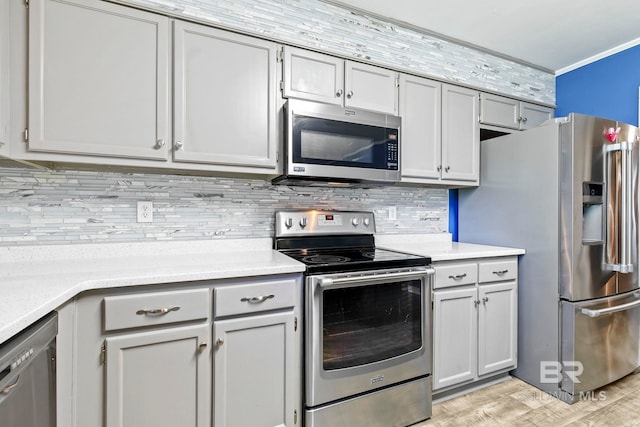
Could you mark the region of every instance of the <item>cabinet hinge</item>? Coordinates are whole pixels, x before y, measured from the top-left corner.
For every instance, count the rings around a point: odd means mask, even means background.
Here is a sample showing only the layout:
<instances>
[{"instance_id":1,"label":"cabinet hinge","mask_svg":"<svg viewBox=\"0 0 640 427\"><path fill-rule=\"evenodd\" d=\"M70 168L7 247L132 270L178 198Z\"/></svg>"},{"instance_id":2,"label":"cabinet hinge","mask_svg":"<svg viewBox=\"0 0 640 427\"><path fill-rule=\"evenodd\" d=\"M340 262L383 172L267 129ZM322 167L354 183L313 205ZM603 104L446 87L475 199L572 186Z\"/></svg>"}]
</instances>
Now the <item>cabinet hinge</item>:
<instances>
[{"instance_id":1,"label":"cabinet hinge","mask_svg":"<svg viewBox=\"0 0 640 427\"><path fill-rule=\"evenodd\" d=\"M28 142L29 138L29 133L28 128L25 128L23 134L24 142Z\"/></svg>"},{"instance_id":2,"label":"cabinet hinge","mask_svg":"<svg viewBox=\"0 0 640 427\"><path fill-rule=\"evenodd\" d=\"M294 424L297 424L297 410L294 410Z\"/></svg>"},{"instance_id":3,"label":"cabinet hinge","mask_svg":"<svg viewBox=\"0 0 640 427\"><path fill-rule=\"evenodd\" d=\"M277 56L276 54L277 60L278 62L282 62L284 57L284 51L283 53L284 48L282 48L277 51Z\"/></svg>"},{"instance_id":4,"label":"cabinet hinge","mask_svg":"<svg viewBox=\"0 0 640 427\"><path fill-rule=\"evenodd\" d=\"M400 86L400 83L399 78L396 78L395 81L395 86L398 87Z\"/></svg>"},{"instance_id":5,"label":"cabinet hinge","mask_svg":"<svg viewBox=\"0 0 640 427\"><path fill-rule=\"evenodd\" d=\"M297 331L298 327L298 319L296 316L294 319L294 331Z\"/></svg>"},{"instance_id":6,"label":"cabinet hinge","mask_svg":"<svg viewBox=\"0 0 640 427\"><path fill-rule=\"evenodd\" d=\"M280 84L280 90L283 91L284 89L284 83L281 79Z\"/></svg>"},{"instance_id":7,"label":"cabinet hinge","mask_svg":"<svg viewBox=\"0 0 640 427\"><path fill-rule=\"evenodd\" d=\"M435 308L435 301L432 300L431 302L432 310L436 309Z\"/></svg>"},{"instance_id":8,"label":"cabinet hinge","mask_svg":"<svg viewBox=\"0 0 640 427\"><path fill-rule=\"evenodd\" d=\"M106 343L103 343L100 350L100 354L99 358L100 362L100 365L104 365L104 364L106 360Z\"/></svg>"},{"instance_id":9,"label":"cabinet hinge","mask_svg":"<svg viewBox=\"0 0 640 427\"><path fill-rule=\"evenodd\" d=\"M279 162L279 151L277 151L276 154L276 162Z\"/></svg>"}]
</instances>

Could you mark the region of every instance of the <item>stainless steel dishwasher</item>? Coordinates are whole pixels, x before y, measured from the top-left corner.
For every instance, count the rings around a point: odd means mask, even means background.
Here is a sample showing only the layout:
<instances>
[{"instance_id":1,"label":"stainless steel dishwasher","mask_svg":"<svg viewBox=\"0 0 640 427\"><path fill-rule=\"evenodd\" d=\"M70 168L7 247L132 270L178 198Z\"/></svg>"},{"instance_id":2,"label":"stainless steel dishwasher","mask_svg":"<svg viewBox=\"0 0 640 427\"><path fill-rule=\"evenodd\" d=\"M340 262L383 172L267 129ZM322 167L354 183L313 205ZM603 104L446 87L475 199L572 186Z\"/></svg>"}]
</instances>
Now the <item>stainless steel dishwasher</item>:
<instances>
[{"instance_id":1,"label":"stainless steel dishwasher","mask_svg":"<svg viewBox=\"0 0 640 427\"><path fill-rule=\"evenodd\" d=\"M0 346L0 427L54 427L56 423L55 364L57 325L57 314L53 313L40 320Z\"/></svg>"}]
</instances>

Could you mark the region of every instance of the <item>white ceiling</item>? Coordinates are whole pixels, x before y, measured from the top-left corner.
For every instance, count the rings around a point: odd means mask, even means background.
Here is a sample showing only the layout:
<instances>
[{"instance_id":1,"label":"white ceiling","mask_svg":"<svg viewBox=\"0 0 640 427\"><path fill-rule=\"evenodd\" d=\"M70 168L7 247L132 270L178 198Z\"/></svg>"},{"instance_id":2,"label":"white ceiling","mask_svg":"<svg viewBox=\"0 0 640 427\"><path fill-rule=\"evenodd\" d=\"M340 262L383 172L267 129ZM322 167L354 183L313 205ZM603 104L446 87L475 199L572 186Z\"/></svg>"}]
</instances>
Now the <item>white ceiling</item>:
<instances>
[{"instance_id":1,"label":"white ceiling","mask_svg":"<svg viewBox=\"0 0 640 427\"><path fill-rule=\"evenodd\" d=\"M636 0L388 0L329 0L353 9L371 12L374 16L387 17L413 26L504 55L559 73L565 72L584 64L640 43L640 1Z\"/></svg>"}]
</instances>

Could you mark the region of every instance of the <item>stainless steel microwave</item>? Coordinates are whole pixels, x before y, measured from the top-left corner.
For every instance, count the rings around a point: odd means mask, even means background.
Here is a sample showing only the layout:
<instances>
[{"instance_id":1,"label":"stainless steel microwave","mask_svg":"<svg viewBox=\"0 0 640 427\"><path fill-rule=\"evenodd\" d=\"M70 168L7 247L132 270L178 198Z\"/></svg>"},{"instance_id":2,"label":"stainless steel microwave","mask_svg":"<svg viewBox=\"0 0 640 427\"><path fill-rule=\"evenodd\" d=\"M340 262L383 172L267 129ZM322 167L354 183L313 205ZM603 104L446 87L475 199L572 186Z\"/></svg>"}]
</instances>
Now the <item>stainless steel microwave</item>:
<instances>
[{"instance_id":1,"label":"stainless steel microwave","mask_svg":"<svg viewBox=\"0 0 640 427\"><path fill-rule=\"evenodd\" d=\"M273 183L297 185L310 185L389 184L400 181L400 117L368 111L300 100L288 100L285 106L286 113L283 175L275 179Z\"/></svg>"}]
</instances>

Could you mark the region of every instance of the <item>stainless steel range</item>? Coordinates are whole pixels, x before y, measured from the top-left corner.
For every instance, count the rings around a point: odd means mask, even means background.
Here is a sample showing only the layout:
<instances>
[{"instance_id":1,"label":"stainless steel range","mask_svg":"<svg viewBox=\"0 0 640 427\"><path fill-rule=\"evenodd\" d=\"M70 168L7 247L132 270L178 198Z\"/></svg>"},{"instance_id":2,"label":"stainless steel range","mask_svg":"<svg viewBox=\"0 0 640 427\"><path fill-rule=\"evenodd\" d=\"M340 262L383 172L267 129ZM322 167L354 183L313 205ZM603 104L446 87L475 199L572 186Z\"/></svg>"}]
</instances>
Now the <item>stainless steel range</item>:
<instances>
[{"instance_id":1,"label":"stainless steel range","mask_svg":"<svg viewBox=\"0 0 640 427\"><path fill-rule=\"evenodd\" d=\"M305 325L305 426L346 427L360 426L375 427L405 426L431 417L431 322L429 312L431 283L433 275L429 258L374 247L374 215L370 212L318 211L284 211L276 213L276 249L306 264L304 321Z\"/></svg>"}]
</instances>

